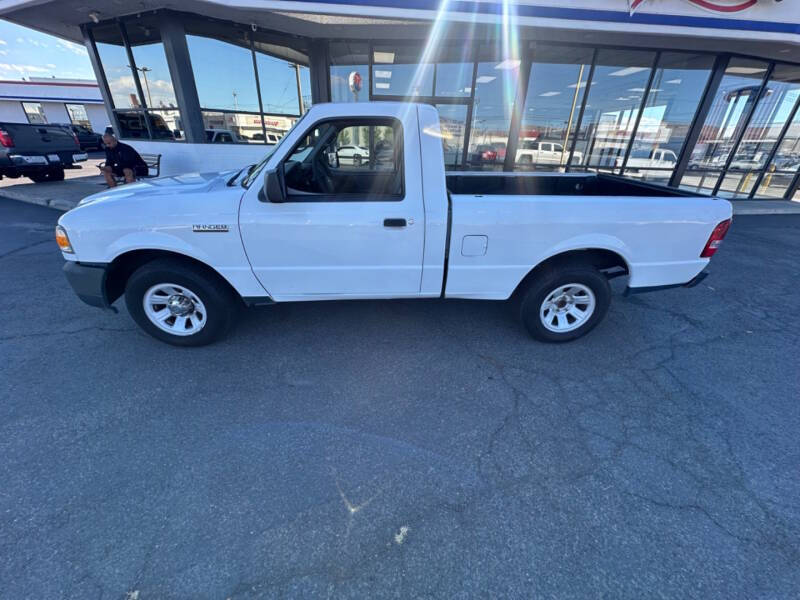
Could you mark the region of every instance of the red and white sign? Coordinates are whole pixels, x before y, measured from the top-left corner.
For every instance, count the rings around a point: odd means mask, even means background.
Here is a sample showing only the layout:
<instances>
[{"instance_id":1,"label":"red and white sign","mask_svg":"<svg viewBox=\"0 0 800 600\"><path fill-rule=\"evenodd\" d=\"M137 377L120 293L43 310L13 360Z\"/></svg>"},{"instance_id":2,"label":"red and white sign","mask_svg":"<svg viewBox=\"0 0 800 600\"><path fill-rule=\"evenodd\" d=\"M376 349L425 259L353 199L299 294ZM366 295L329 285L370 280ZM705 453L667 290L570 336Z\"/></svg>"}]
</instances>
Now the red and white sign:
<instances>
[{"instance_id":1,"label":"red and white sign","mask_svg":"<svg viewBox=\"0 0 800 600\"><path fill-rule=\"evenodd\" d=\"M354 93L359 92L362 88L362 79L361 75L356 71L354 71L349 74L348 78L348 82L350 90Z\"/></svg>"},{"instance_id":2,"label":"red and white sign","mask_svg":"<svg viewBox=\"0 0 800 600\"><path fill-rule=\"evenodd\" d=\"M710 11L721 13L734 13L743 11L756 5L759 0L685 0L691 4ZM628 0L630 13L633 14L637 8L646 2L646 0Z\"/></svg>"}]
</instances>

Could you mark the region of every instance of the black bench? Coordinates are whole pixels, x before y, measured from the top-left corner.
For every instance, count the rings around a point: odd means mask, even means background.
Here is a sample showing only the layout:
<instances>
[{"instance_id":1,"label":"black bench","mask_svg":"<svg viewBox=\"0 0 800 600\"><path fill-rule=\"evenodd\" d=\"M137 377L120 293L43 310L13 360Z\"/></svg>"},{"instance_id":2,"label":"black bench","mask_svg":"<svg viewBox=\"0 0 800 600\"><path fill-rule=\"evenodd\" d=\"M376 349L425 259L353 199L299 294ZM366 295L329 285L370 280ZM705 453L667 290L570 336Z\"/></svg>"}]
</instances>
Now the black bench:
<instances>
[{"instance_id":1,"label":"black bench","mask_svg":"<svg viewBox=\"0 0 800 600\"><path fill-rule=\"evenodd\" d=\"M140 155L147 167L149 173L145 176L140 176L136 179L153 178L160 177L160 166L161 154L149 154L145 153ZM124 177L114 177L118 184L124 182ZM101 170L105 165L105 160L97 165Z\"/></svg>"}]
</instances>

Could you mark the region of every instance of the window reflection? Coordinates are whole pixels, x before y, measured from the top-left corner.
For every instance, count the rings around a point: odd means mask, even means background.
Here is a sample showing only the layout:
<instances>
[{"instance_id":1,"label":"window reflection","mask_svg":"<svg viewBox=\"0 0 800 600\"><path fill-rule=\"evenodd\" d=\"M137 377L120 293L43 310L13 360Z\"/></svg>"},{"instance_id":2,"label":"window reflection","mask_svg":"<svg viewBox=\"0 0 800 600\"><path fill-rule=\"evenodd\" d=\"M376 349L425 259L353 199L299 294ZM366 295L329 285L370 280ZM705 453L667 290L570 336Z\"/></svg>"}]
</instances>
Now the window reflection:
<instances>
[{"instance_id":1,"label":"window reflection","mask_svg":"<svg viewBox=\"0 0 800 600\"><path fill-rule=\"evenodd\" d=\"M800 95L800 67L793 65L777 65L757 106L731 161L728 174L720 187L720 195L731 197L740 197L749 195L755 182L770 156L786 123L791 116ZM791 157L776 153L775 161L769 166L776 171L778 165L786 166L786 161L791 161ZM730 181L739 182L734 186Z\"/></svg>"},{"instance_id":2,"label":"window reflection","mask_svg":"<svg viewBox=\"0 0 800 600\"><path fill-rule=\"evenodd\" d=\"M671 177L712 69L714 59L712 55L672 53L662 53L636 134L624 175L666 185Z\"/></svg>"},{"instance_id":3,"label":"window reflection","mask_svg":"<svg viewBox=\"0 0 800 600\"><path fill-rule=\"evenodd\" d=\"M124 45L121 30L117 24L110 24L97 27L92 30L99 55L111 95L114 108L118 109L141 108L141 103L139 99L128 57Z\"/></svg>"},{"instance_id":4,"label":"window reflection","mask_svg":"<svg viewBox=\"0 0 800 600\"><path fill-rule=\"evenodd\" d=\"M526 98L523 109L519 139L515 162L519 169L562 170L568 159L571 142L584 92L593 54L592 49L579 49L553 46L535 49Z\"/></svg>"},{"instance_id":5,"label":"window reflection","mask_svg":"<svg viewBox=\"0 0 800 600\"><path fill-rule=\"evenodd\" d=\"M241 37L238 41L240 45L236 45L211 38L187 34L186 39L192 59L192 64L200 105L204 108L212 108L228 110L258 112L259 108L252 58L248 42Z\"/></svg>"},{"instance_id":6,"label":"window reflection","mask_svg":"<svg viewBox=\"0 0 800 600\"><path fill-rule=\"evenodd\" d=\"M441 97L457 97L468 98L471 94L471 90L473 70L473 62L441 62L436 65L436 84L435 95Z\"/></svg>"},{"instance_id":7,"label":"window reflection","mask_svg":"<svg viewBox=\"0 0 800 600\"><path fill-rule=\"evenodd\" d=\"M719 87L708 116L705 121L700 137L692 152L689 164L689 171L723 169L755 100L768 67L766 63L747 59L735 58L731 60Z\"/></svg>"},{"instance_id":8,"label":"window reflection","mask_svg":"<svg viewBox=\"0 0 800 600\"><path fill-rule=\"evenodd\" d=\"M445 168L450 169L461 167L463 163L463 153L467 116L467 105L440 104L436 106L439 112Z\"/></svg>"},{"instance_id":9,"label":"window reflection","mask_svg":"<svg viewBox=\"0 0 800 600\"><path fill-rule=\"evenodd\" d=\"M330 43L331 64L330 69L330 78L331 98L333 102L348 102L369 101L370 80L368 64L369 56L369 48L367 43L342 43Z\"/></svg>"},{"instance_id":10,"label":"window reflection","mask_svg":"<svg viewBox=\"0 0 800 600\"><path fill-rule=\"evenodd\" d=\"M261 52L256 52L256 56L263 107L263 111L268 114L301 115L310 103L310 98L304 98L302 93L304 68L306 80L308 76L307 69L301 65L268 55ZM306 89L311 87L307 84Z\"/></svg>"},{"instance_id":11,"label":"window reflection","mask_svg":"<svg viewBox=\"0 0 800 600\"><path fill-rule=\"evenodd\" d=\"M163 46L158 29L150 25L136 22L131 24L126 27L131 47L148 108L155 109L177 109L177 103Z\"/></svg>"},{"instance_id":12,"label":"window reflection","mask_svg":"<svg viewBox=\"0 0 800 600\"><path fill-rule=\"evenodd\" d=\"M396 96L412 98L418 96L431 96L433 92L433 85L434 65L427 63L419 63L419 53L408 47L375 46L373 50L372 93L376 96Z\"/></svg>"},{"instance_id":13,"label":"window reflection","mask_svg":"<svg viewBox=\"0 0 800 600\"><path fill-rule=\"evenodd\" d=\"M22 106L29 123L34 124L43 124L47 123L47 120L40 102L22 102Z\"/></svg>"},{"instance_id":14,"label":"window reflection","mask_svg":"<svg viewBox=\"0 0 800 600\"><path fill-rule=\"evenodd\" d=\"M474 94L473 114L466 166L471 169L501 170L504 163L509 130L519 77L520 60L509 59L478 62Z\"/></svg>"},{"instance_id":15,"label":"window reflection","mask_svg":"<svg viewBox=\"0 0 800 600\"><path fill-rule=\"evenodd\" d=\"M781 198L786 194L800 168L800 110L795 106L794 115L783 139L780 143L773 159L767 168L755 196L759 198Z\"/></svg>"},{"instance_id":16,"label":"window reflection","mask_svg":"<svg viewBox=\"0 0 800 600\"><path fill-rule=\"evenodd\" d=\"M585 111L581 125L572 164L580 164L592 167L616 168L621 166L627 148L630 141L649 78L655 54L651 52L620 50L600 50L598 54L593 77L589 87Z\"/></svg>"}]
</instances>

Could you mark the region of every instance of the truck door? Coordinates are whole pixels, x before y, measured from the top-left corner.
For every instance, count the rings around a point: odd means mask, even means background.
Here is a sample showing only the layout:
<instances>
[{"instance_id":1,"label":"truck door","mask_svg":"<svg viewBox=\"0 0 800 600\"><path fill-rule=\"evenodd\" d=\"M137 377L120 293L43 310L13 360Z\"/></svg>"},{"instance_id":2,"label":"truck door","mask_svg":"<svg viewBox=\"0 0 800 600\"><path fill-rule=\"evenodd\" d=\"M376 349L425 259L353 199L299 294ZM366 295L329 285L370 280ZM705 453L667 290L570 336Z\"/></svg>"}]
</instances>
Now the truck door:
<instances>
[{"instance_id":1,"label":"truck door","mask_svg":"<svg viewBox=\"0 0 800 600\"><path fill-rule=\"evenodd\" d=\"M240 228L245 248L254 272L270 295L277 300L308 299L327 297L387 297L412 296L420 294L425 230L420 153L416 120L405 119L406 130L399 119L379 117L339 117L319 121L310 126L274 170L284 192L283 201L275 202L274 193L267 199L261 180L254 182L244 199L240 213ZM357 148L360 160L354 160L353 146Z\"/></svg>"}]
</instances>

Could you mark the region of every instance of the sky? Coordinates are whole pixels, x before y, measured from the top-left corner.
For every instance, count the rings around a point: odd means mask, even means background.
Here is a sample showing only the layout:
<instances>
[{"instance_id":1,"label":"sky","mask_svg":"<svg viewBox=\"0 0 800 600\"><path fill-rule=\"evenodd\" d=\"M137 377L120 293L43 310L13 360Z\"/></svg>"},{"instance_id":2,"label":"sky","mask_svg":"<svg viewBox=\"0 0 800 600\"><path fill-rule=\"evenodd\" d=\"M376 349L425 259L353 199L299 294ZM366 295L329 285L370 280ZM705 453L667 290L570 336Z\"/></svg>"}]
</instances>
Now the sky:
<instances>
[{"instance_id":1,"label":"sky","mask_svg":"<svg viewBox=\"0 0 800 600\"><path fill-rule=\"evenodd\" d=\"M0 19L0 79L10 80L32 77L53 77L95 79L86 49L81 45L37 32Z\"/></svg>"}]
</instances>

